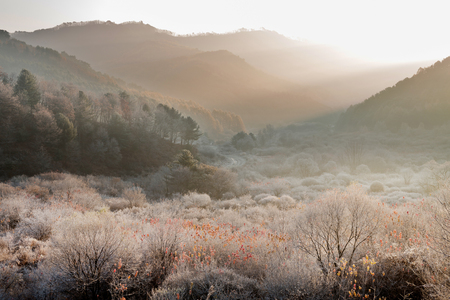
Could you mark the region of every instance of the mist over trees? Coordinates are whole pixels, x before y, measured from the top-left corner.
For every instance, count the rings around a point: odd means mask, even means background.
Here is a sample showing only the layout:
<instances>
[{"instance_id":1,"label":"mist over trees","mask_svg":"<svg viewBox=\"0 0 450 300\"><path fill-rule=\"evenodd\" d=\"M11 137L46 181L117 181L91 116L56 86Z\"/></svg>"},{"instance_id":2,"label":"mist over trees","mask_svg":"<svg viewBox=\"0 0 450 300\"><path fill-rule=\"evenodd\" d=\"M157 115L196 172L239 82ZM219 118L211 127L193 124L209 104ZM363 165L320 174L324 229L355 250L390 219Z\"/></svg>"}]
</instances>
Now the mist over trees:
<instances>
[{"instance_id":1,"label":"mist over trees","mask_svg":"<svg viewBox=\"0 0 450 300\"><path fill-rule=\"evenodd\" d=\"M320 102L320 96L312 89L280 78L264 72L248 63L245 59L226 49L217 49L213 51L203 51L183 44L186 39L141 23L116 24L112 22L94 22L67 24L57 28L39 30L32 33L19 32L13 36L34 45L42 45L72 54L92 64L95 68L139 85L147 89L173 97L194 101L211 110L215 109L229 111L242 117L247 127L264 126L267 122L284 124L294 121L303 120L329 111L329 107ZM255 106L259 107L259 114L254 114ZM280 35L280 40L290 41ZM232 132L235 134L245 128Z\"/></svg>"},{"instance_id":2,"label":"mist over trees","mask_svg":"<svg viewBox=\"0 0 450 300\"><path fill-rule=\"evenodd\" d=\"M123 91L117 94L108 93L100 97L91 96L73 86L64 85L60 88L47 82L39 83L34 75L24 68L12 86L6 73L1 73L0 94L0 147L2 156L1 165L2 175L8 177L24 174L30 175L53 170L64 170L77 173L118 174L140 173L163 165L171 161L176 153L181 150L183 145L188 145L199 138L201 134L198 125L192 118L183 116L177 110L161 104L156 107L150 103L141 102Z\"/></svg>"},{"instance_id":3,"label":"mist over trees","mask_svg":"<svg viewBox=\"0 0 450 300\"><path fill-rule=\"evenodd\" d=\"M93 70L88 63L79 60L75 57L64 52L60 53L52 49L38 46L34 47L10 37L9 34L4 33L0 39L0 65L2 72L9 73L10 77L4 77L4 81L14 81L23 68L43 80L75 85L87 93L91 92L97 94L117 94L125 92L132 97L155 104L161 103L173 107L188 116L193 117L203 129L211 138L218 139L227 137L245 129L244 123L239 115L226 111L218 109L209 110L195 102L165 96L155 92L148 91L134 84L129 84L121 80ZM127 109L120 103L115 103L113 98L110 106L121 105L122 111ZM105 109L102 113L102 117L107 116L112 110Z\"/></svg>"}]
</instances>

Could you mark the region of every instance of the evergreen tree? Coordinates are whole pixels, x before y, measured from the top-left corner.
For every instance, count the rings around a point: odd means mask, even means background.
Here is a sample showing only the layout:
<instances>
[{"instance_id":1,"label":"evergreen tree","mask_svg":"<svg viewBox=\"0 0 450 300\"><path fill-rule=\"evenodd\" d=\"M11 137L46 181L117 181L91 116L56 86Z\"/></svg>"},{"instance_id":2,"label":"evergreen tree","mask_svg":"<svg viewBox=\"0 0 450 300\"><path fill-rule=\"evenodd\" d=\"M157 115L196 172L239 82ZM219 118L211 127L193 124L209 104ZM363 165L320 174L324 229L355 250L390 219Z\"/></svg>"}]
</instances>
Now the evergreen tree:
<instances>
[{"instance_id":1,"label":"evergreen tree","mask_svg":"<svg viewBox=\"0 0 450 300\"><path fill-rule=\"evenodd\" d=\"M6 40L10 39L10 35L8 31L2 30L0 30L0 40Z\"/></svg>"},{"instance_id":2,"label":"evergreen tree","mask_svg":"<svg viewBox=\"0 0 450 300\"><path fill-rule=\"evenodd\" d=\"M62 146L68 143L73 140L76 136L77 134L77 130L74 126L72 122L63 114L59 113L55 115L58 127L62 130L61 139Z\"/></svg>"},{"instance_id":3,"label":"evergreen tree","mask_svg":"<svg viewBox=\"0 0 450 300\"><path fill-rule=\"evenodd\" d=\"M175 161L174 162L175 165L180 165L178 166L186 167L190 169L194 169L198 163L199 162L195 159L190 151L186 149L184 149L177 157Z\"/></svg>"},{"instance_id":4,"label":"evergreen tree","mask_svg":"<svg viewBox=\"0 0 450 300\"><path fill-rule=\"evenodd\" d=\"M198 124L190 117L186 117L188 118L183 118L182 133L181 135L182 139L182 144L184 140L188 145L192 141L198 140L201 135Z\"/></svg>"},{"instance_id":5,"label":"evergreen tree","mask_svg":"<svg viewBox=\"0 0 450 300\"><path fill-rule=\"evenodd\" d=\"M40 94L36 77L27 70L26 69L22 69L16 84L14 88L14 95L21 97L27 104L33 108L37 104L39 103L41 96Z\"/></svg>"}]
</instances>

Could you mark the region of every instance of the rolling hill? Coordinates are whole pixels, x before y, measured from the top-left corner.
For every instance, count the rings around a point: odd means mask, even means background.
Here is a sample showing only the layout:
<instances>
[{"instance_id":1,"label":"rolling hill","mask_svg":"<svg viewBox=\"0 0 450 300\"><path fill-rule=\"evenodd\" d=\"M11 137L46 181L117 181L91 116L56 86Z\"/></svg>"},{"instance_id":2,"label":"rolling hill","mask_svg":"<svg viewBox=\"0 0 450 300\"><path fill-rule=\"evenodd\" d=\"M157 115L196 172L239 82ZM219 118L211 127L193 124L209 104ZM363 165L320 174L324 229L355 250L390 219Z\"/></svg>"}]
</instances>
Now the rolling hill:
<instances>
[{"instance_id":1,"label":"rolling hill","mask_svg":"<svg viewBox=\"0 0 450 300\"><path fill-rule=\"evenodd\" d=\"M202 51L187 44L186 39L141 23L115 24L111 22L89 22L85 23L67 24L49 29L39 30L30 33L20 32L13 34L15 38L23 40L31 44L55 48L60 51L65 51L87 61L100 70L129 81L135 82L146 88L172 96L194 101L210 109L226 110L241 115L247 126L254 127L262 127L268 123L279 124L307 119L329 111L328 107L320 103L318 93L309 89L268 74L248 64L245 60L231 52L220 49L212 51ZM290 41L280 35L280 40Z\"/></svg>"},{"instance_id":2,"label":"rolling hill","mask_svg":"<svg viewBox=\"0 0 450 300\"><path fill-rule=\"evenodd\" d=\"M40 79L60 83L70 83L85 91L91 92L96 94L115 93L126 91L135 98L153 105L161 103L174 107L184 114L195 119L201 127L202 131L207 132L211 138L222 138L236 133L245 129L242 119L237 115L223 110L209 110L195 102L171 97L146 90L134 84L128 84L124 81L96 71L87 63L77 59L64 52L60 53L55 50L38 46L34 47L12 38L0 38L0 67L2 71L11 74L18 74L23 69L27 69Z\"/></svg>"},{"instance_id":3,"label":"rolling hill","mask_svg":"<svg viewBox=\"0 0 450 300\"><path fill-rule=\"evenodd\" d=\"M370 128L374 128L377 124L394 131L398 130L403 126L407 126L415 128L422 124L427 128L431 128L442 125L449 122L450 108L450 56L445 59L437 62L431 66L426 68L420 68L416 74L399 82L393 86L385 89L369 98L363 102L350 107L340 118L336 128L347 130L358 129L364 126Z\"/></svg>"}]
</instances>

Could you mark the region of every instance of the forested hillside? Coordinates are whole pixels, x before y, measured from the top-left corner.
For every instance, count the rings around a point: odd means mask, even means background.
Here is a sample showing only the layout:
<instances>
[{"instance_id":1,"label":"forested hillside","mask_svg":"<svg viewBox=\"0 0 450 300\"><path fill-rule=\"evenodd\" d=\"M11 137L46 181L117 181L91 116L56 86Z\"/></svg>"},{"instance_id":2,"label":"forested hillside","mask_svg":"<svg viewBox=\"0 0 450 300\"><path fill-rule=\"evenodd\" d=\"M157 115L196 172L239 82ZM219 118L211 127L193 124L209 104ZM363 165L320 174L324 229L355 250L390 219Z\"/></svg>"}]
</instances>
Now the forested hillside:
<instances>
[{"instance_id":1,"label":"forested hillside","mask_svg":"<svg viewBox=\"0 0 450 300\"><path fill-rule=\"evenodd\" d=\"M206 133L212 138L218 139L226 137L245 129L242 119L238 115L218 109L208 110L195 102L166 96L145 90L134 84L128 84L122 80L114 78L94 70L88 64L69 55L64 52L60 53L49 48L35 47L28 45L23 42L11 38L5 30L0 37L0 66L2 71L15 77L22 69L26 69L43 80L74 84L85 92L92 92L96 94L115 93L125 91L130 95L145 101L153 103L162 103L180 110L184 114L190 116L195 119Z\"/></svg>"},{"instance_id":2,"label":"forested hillside","mask_svg":"<svg viewBox=\"0 0 450 300\"><path fill-rule=\"evenodd\" d=\"M170 96L194 101L210 109L217 109L230 111L241 116L248 127L263 127L266 123L282 124L303 120L328 112L329 108L321 103L319 93L305 87L268 74L250 65L243 59L229 51L221 49L205 52L183 44L186 39L141 23L130 23L120 24L93 21L82 23L69 23L50 29L39 30L32 33L20 32L13 36L34 45L42 45L73 54L103 71L126 80L135 82L144 87Z\"/></svg>"},{"instance_id":3,"label":"forested hillside","mask_svg":"<svg viewBox=\"0 0 450 300\"><path fill-rule=\"evenodd\" d=\"M161 104L156 106L133 97L123 91L117 94L107 93L100 97L90 96L72 85L58 86L49 82L38 82L33 74L24 68L16 81L5 73L1 73L0 94L0 151L2 158L0 164L1 175L5 177L25 174L30 175L53 170L64 170L76 173L87 174L138 174L149 171L171 162L180 150L200 137L199 127L192 118L183 116L177 110Z\"/></svg>"},{"instance_id":4,"label":"forested hillside","mask_svg":"<svg viewBox=\"0 0 450 300\"><path fill-rule=\"evenodd\" d=\"M395 131L403 128L423 126L427 128L431 128L445 124L449 121L448 117L450 113L450 57L449 57L427 68L420 68L416 74L399 82L394 86L387 88L359 104L350 107L341 117L337 125L339 129L358 129L364 126L371 128L377 126Z\"/></svg>"}]
</instances>

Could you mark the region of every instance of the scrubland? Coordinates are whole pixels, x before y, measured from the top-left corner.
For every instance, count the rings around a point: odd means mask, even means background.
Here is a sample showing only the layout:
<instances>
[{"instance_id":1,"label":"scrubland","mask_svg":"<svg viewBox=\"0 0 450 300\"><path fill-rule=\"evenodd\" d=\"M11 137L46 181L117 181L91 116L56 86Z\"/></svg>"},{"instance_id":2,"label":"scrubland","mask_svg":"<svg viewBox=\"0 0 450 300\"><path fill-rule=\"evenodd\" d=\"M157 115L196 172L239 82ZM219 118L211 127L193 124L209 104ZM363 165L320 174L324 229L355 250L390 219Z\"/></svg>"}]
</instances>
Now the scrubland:
<instances>
[{"instance_id":1,"label":"scrubland","mask_svg":"<svg viewBox=\"0 0 450 300\"><path fill-rule=\"evenodd\" d=\"M401 132L393 133L382 128L343 133L335 132L333 127L321 124L305 124L279 128L268 127L257 134L218 145L201 138L197 144L198 157L202 162L226 168L233 174L233 185L221 197L195 192L168 194L166 183L170 168L163 167L151 174L134 177L80 176L59 172L43 173L32 177L16 176L0 184L0 298L8 299L447 299L450 295L449 269L450 199L448 143L444 138L450 129L443 127L432 130L403 128Z\"/></svg>"}]
</instances>

